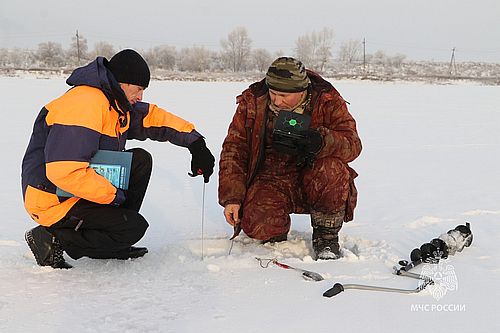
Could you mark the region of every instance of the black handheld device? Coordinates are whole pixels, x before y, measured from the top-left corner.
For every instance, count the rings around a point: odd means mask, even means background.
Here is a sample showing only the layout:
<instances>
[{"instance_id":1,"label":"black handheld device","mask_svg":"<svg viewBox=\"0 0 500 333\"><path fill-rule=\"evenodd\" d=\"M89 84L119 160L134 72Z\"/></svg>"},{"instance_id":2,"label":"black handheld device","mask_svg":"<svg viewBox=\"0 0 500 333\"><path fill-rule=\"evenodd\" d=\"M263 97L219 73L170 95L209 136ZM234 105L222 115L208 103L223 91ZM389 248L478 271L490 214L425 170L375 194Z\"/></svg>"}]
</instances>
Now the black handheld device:
<instances>
[{"instance_id":1,"label":"black handheld device","mask_svg":"<svg viewBox=\"0 0 500 333\"><path fill-rule=\"evenodd\" d=\"M311 121L310 115L300 114L289 111L282 111L278 114L273 131L273 148L280 152L293 155L299 155L299 149L298 140L305 137L303 133L308 129Z\"/></svg>"}]
</instances>

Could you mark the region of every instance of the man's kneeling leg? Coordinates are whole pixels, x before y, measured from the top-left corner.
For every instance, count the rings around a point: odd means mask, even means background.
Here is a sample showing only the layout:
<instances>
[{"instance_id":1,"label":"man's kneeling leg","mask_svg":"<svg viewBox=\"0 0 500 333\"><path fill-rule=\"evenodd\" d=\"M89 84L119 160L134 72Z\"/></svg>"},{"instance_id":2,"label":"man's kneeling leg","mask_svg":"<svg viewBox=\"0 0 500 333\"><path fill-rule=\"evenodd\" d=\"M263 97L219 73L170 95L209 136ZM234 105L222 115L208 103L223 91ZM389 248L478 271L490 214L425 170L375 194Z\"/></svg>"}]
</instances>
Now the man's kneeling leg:
<instances>
[{"instance_id":1,"label":"man's kneeling leg","mask_svg":"<svg viewBox=\"0 0 500 333\"><path fill-rule=\"evenodd\" d=\"M250 189L245 200L243 207L243 215L241 221L241 226L243 230L249 237L268 242L274 242L285 241L287 238L287 234L290 228L291 219L289 214L290 210L290 199L284 194L278 191L268 184L264 184L261 182L256 182Z\"/></svg>"},{"instance_id":2,"label":"man's kneeling leg","mask_svg":"<svg viewBox=\"0 0 500 333\"><path fill-rule=\"evenodd\" d=\"M86 201L80 200L69 212L66 217L54 225L49 228L60 242L62 247L71 258L78 259L84 256L101 259L125 259L142 256L146 253L148 249L131 247L143 237L148 226L148 224L144 217L134 210L106 205L101 205Z\"/></svg>"}]
</instances>

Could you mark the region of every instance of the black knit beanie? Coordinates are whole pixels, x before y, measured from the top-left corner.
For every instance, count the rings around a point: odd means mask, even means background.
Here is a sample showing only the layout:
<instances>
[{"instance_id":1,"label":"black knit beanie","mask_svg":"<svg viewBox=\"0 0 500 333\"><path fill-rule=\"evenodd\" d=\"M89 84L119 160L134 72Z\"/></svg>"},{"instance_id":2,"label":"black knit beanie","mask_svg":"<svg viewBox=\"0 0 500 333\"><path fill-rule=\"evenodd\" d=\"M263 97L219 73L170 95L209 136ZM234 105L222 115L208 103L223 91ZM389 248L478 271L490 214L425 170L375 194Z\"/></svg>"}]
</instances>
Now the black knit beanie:
<instances>
[{"instance_id":1,"label":"black knit beanie","mask_svg":"<svg viewBox=\"0 0 500 333\"><path fill-rule=\"evenodd\" d=\"M133 50L129 49L126 49L119 52L112 57L107 66L117 81L121 83L127 83L132 84L146 88L149 84L150 80L150 71L146 62L140 54Z\"/></svg>"}]
</instances>

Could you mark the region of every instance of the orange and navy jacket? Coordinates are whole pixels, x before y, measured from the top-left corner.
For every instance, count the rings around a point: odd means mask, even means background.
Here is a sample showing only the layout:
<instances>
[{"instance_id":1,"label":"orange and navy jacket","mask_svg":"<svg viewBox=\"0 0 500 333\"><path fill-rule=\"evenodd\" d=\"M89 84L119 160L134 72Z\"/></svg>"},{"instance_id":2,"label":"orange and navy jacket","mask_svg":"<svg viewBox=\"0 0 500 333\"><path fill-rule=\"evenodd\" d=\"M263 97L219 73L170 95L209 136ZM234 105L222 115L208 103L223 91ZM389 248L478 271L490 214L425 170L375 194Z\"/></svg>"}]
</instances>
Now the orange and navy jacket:
<instances>
[{"instance_id":1,"label":"orange and navy jacket","mask_svg":"<svg viewBox=\"0 0 500 333\"><path fill-rule=\"evenodd\" d=\"M167 141L185 148L203 136L194 129L194 125L152 104L141 102L130 105L116 80L106 66L108 60L99 56L95 61L74 71L67 81L72 88L63 95L44 106L39 113L34 125L33 132L22 162L22 187L25 208L33 219L41 225L49 226L61 220L75 203L81 198L100 204L111 204L116 196L116 188L105 178L97 174L89 165L90 160L99 149L118 151L124 150L127 139ZM56 196L56 187L75 195L69 198Z\"/></svg>"}]
</instances>

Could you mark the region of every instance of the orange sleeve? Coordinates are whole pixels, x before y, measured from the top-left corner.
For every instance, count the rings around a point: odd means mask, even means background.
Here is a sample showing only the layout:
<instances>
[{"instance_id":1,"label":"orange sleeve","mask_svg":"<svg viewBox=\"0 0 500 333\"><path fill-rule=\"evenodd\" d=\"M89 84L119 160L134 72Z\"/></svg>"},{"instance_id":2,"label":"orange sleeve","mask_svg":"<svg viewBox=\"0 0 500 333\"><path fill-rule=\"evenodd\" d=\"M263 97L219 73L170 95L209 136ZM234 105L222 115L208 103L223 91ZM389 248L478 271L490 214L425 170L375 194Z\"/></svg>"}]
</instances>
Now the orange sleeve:
<instances>
[{"instance_id":1,"label":"orange sleeve","mask_svg":"<svg viewBox=\"0 0 500 333\"><path fill-rule=\"evenodd\" d=\"M78 197L94 202L102 204L109 204L115 199L116 188L105 178L97 174L93 169L89 167L89 163L85 162L63 161L51 162L46 164L46 171L47 177L50 181L63 190L68 192Z\"/></svg>"},{"instance_id":2,"label":"orange sleeve","mask_svg":"<svg viewBox=\"0 0 500 333\"><path fill-rule=\"evenodd\" d=\"M134 105L134 109L131 113L131 122L128 133L128 138L142 140L149 139L157 141L168 141L176 145L184 147L188 147L194 142L203 136L195 130L195 126L191 123L153 104L143 102L139 102Z\"/></svg>"},{"instance_id":3,"label":"orange sleeve","mask_svg":"<svg viewBox=\"0 0 500 333\"><path fill-rule=\"evenodd\" d=\"M195 129L195 126L191 123L153 104L150 104L148 114L144 117L143 121L143 125L145 128L154 127L168 127L173 129L179 132L184 132L188 133Z\"/></svg>"}]
</instances>

